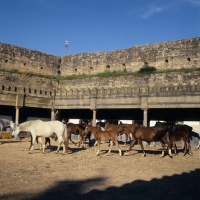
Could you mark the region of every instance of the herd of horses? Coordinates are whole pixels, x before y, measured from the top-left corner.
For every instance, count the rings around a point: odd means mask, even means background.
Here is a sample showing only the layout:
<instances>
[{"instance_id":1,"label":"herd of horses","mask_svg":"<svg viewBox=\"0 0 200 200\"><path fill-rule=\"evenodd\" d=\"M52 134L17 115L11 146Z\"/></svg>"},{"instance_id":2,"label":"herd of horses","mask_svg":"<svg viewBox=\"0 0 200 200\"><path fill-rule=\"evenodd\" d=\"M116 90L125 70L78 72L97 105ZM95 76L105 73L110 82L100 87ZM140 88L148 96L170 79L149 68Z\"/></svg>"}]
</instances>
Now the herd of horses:
<instances>
[{"instance_id":1,"label":"herd of horses","mask_svg":"<svg viewBox=\"0 0 200 200\"><path fill-rule=\"evenodd\" d=\"M148 143L159 141L162 146L162 153L160 157L164 157L166 150L168 150L169 157L172 157L172 148L174 151L175 156L177 153L176 141L184 141L183 155L192 154L190 142L193 137L197 137L199 142L197 148L200 148L200 137L198 133L194 132L190 126L177 124L171 125L166 124L168 123L157 123L152 127L146 127L142 125L126 124L121 123L117 125L113 124L99 122L94 126L86 124L79 124L67 123L63 120L62 122L58 121L52 121L44 122L40 120L32 120L20 124L16 126L13 122L10 122L10 125L13 131L12 134L13 137L19 137L21 133L28 132L31 136L31 145L29 149L30 154L34 148L35 141L40 142L43 153L45 152L45 147L48 142L50 146L50 139L51 137L58 141L58 147L55 153L58 153L62 144L63 147L63 154L68 153L68 145L70 140L75 146L76 144L71 138L72 134L79 136L79 141L78 146L85 147L87 138L89 141L89 147L91 144L91 134L93 134L95 141L94 146L96 151L96 155L99 155L100 149L100 145L102 141L109 141L110 147L107 156L110 153L114 144L116 145L119 151L119 155L122 156L122 152L118 140L118 136L125 134L126 138L125 145L129 139L131 141L128 150L123 154L128 155L133 147L137 142L139 144L142 150L142 158L146 155L143 144L143 140ZM41 138L45 138L45 143L44 145Z\"/></svg>"}]
</instances>

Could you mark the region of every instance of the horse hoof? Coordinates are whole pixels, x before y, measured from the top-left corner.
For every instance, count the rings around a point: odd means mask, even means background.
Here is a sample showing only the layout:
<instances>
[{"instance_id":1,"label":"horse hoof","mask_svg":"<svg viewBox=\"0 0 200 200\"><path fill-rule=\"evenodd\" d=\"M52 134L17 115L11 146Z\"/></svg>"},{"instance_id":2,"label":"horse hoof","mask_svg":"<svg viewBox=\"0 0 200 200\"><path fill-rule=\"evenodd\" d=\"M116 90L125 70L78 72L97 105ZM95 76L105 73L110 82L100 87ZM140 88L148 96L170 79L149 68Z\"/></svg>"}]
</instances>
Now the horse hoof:
<instances>
[{"instance_id":1,"label":"horse hoof","mask_svg":"<svg viewBox=\"0 0 200 200\"><path fill-rule=\"evenodd\" d=\"M124 155L129 155L129 152L125 152Z\"/></svg>"},{"instance_id":2,"label":"horse hoof","mask_svg":"<svg viewBox=\"0 0 200 200\"><path fill-rule=\"evenodd\" d=\"M146 155L147 154L143 154L142 157L145 157Z\"/></svg>"}]
</instances>

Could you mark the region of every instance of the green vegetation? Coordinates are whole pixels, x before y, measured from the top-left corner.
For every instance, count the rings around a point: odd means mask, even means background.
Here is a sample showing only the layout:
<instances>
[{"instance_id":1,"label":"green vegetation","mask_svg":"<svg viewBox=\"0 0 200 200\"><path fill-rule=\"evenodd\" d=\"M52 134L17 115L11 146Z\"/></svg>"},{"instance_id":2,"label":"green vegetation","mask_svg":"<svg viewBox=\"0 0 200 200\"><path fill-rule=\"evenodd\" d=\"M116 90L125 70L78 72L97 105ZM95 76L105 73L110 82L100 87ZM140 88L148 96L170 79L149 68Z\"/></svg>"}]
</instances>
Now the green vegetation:
<instances>
[{"instance_id":1,"label":"green vegetation","mask_svg":"<svg viewBox=\"0 0 200 200\"><path fill-rule=\"evenodd\" d=\"M194 68L196 67L190 68L173 69L159 70L158 70L154 67L147 66L143 66L140 70L136 72L132 72L128 71L125 69L122 71L106 71L101 73L95 74L75 74L67 76L58 76L48 75L30 72L23 72L19 71L16 69L6 69L0 68L0 71L4 72L8 72L13 74L17 74L24 75L31 77L38 77L50 79L59 81L61 80L65 80L82 79L95 77L104 78L121 76L126 75L140 76L144 76L148 74L168 73L173 72L182 72L187 73L195 71L200 71L200 68Z\"/></svg>"},{"instance_id":2,"label":"green vegetation","mask_svg":"<svg viewBox=\"0 0 200 200\"><path fill-rule=\"evenodd\" d=\"M145 66L147 65L144 66L141 68L140 69L138 72L140 74L150 74L156 71L157 69L155 67L147 66L149 65Z\"/></svg>"}]
</instances>

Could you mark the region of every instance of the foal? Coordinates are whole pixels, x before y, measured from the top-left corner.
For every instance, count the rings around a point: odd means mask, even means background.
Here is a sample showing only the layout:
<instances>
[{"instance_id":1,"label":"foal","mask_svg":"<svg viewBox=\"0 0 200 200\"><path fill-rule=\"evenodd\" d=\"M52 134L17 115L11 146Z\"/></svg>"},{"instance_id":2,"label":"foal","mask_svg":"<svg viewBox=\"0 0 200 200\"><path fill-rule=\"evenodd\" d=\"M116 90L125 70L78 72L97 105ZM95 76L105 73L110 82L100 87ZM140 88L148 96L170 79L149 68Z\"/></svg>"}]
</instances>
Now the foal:
<instances>
[{"instance_id":1,"label":"foal","mask_svg":"<svg viewBox=\"0 0 200 200\"><path fill-rule=\"evenodd\" d=\"M78 135L80 136L80 140L78 144L78 146L79 148L81 144L82 146L82 148L86 145L86 140L88 137L89 141L89 146L90 144L90 140L89 133L86 135L84 135L84 132L86 124L78 124L68 123L67 126L67 131L69 140L75 145L77 144L71 139L71 134ZM84 143L85 141L85 144L82 143Z\"/></svg>"},{"instance_id":2,"label":"foal","mask_svg":"<svg viewBox=\"0 0 200 200\"><path fill-rule=\"evenodd\" d=\"M105 127L105 131L112 131L117 132L118 125L112 124L110 124L106 123ZM130 132L128 131L122 131L117 133L121 136L124 134L125 134L126 138L126 140L124 144L123 145L124 147L127 143L128 139L131 140L130 136ZM129 127L131 124L122 124L125 126Z\"/></svg>"},{"instance_id":3,"label":"foal","mask_svg":"<svg viewBox=\"0 0 200 200\"><path fill-rule=\"evenodd\" d=\"M110 140L110 148L107 154L108 156L113 146L113 142L115 142L115 143L118 147L119 152L120 156L122 155L120 147L118 143L117 138L118 137L117 132L113 131L102 131L100 130L96 127L90 125L86 125L85 132L84 130L85 134L89 134L87 133L91 132L93 133L96 140L94 146L94 147L98 145L98 149L97 152L95 148L96 154L97 155L99 155L100 147L100 143L101 141L105 141Z\"/></svg>"}]
</instances>

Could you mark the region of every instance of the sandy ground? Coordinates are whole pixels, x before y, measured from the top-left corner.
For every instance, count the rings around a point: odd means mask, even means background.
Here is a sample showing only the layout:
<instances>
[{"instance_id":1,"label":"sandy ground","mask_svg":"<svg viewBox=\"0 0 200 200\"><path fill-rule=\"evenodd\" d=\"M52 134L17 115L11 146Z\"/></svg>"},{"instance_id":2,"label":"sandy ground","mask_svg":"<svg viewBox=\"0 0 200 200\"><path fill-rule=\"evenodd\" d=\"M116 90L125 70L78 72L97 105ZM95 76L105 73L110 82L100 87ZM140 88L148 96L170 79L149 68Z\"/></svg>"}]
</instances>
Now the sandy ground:
<instances>
[{"instance_id":1,"label":"sandy ground","mask_svg":"<svg viewBox=\"0 0 200 200\"><path fill-rule=\"evenodd\" d=\"M33 200L40 199L44 200L55 199L99 199L105 200L110 199L191 199L200 199L200 150L193 150L193 156L188 155L183 156L180 150L178 155L171 158L167 155L163 158L160 158L161 150L159 146L153 147L145 147L147 155L144 158L138 145L134 147L129 156L119 156L117 148L114 146L109 156L105 156L109 147L107 143L101 144L101 151L99 156L96 156L93 147L83 149L77 147L70 143L70 153L62 156L62 151L58 154L54 154L57 147L57 142L52 141L52 150L50 153L47 148L44 155L35 144L35 149L32 154L28 154L28 150L30 143L30 139L23 139L22 141L8 140L3 140L0 146L0 200ZM122 147L123 153L128 149L128 146Z\"/></svg>"}]
</instances>

